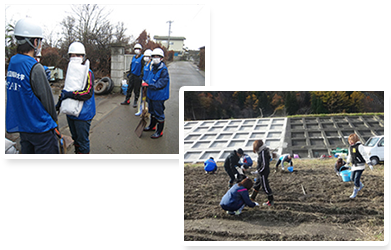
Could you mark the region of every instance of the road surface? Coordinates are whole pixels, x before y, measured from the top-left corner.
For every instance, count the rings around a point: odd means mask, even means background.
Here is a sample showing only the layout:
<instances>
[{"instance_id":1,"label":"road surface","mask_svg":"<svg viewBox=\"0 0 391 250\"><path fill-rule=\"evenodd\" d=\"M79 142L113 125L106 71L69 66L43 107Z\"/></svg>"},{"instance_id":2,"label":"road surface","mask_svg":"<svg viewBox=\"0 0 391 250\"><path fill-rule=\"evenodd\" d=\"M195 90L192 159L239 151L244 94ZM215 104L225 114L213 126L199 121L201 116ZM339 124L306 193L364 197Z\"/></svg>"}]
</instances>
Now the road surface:
<instances>
[{"instance_id":1,"label":"road surface","mask_svg":"<svg viewBox=\"0 0 391 250\"><path fill-rule=\"evenodd\" d=\"M119 104L125 99L124 95L120 94L101 96L96 96L97 113L92 122L90 133L91 154L179 154L179 89L183 86L201 86L205 85L205 78L192 63L183 61L171 63L168 68L170 77L170 99L165 102L165 115L166 117L163 137L156 139L151 139L150 136L154 132L143 132L142 138L138 138L134 132L141 118L134 115L137 110L130 105L126 106ZM63 126L62 130L64 135L70 135L66 122L65 116L61 114L60 122ZM69 153L73 153L73 149Z\"/></svg>"}]
</instances>

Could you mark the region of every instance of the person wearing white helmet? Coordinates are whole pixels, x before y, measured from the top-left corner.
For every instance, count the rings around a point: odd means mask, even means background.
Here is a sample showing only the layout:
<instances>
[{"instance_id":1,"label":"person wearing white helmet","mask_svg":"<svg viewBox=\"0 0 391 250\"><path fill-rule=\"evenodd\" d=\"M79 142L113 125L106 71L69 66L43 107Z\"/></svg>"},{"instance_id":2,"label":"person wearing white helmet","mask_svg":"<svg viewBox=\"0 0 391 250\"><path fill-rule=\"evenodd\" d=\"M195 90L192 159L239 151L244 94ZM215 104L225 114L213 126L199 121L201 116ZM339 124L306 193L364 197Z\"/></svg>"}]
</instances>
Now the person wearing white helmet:
<instances>
[{"instance_id":1,"label":"person wearing white helmet","mask_svg":"<svg viewBox=\"0 0 391 250\"><path fill-rule=\"evenodd\" d=\"M42 32L42 28L30 18L26 18L18 21L15 26L14 31L14 36L17 41L17 54L11 58L7 72L6 89L7 93L6 116L6 129L8 133L20 133L21 154L58 154L59 150L58 139L55 130L57 127L57 116L52 92L44 69L42 65L36 61L35 56L40 53L41 47L41 42L43 38Z\"/></svg>"},{"instance_id":2,"label":"person wearing white helmet","mask_svg":"<svg viewBox=\"0 0 391 250\"><path fill-rule=\"evenodd\" d=\"M89 66L89 61L86 57L86 53L84 45L79 42L74 42L69 46L68 53L70 60L67 71L64 88L61 93L59 100L56 106L57 110L61 108L61 112L67 114L67 120L74 144L76 154L86 154L90 153L90 147L89 134L91 122L96 113L96 108L94 94L94 75ZM66 111L61 106L63 101L69 99L76 100L80 102L72 102L82 107L77 113Z\"/></svg>"},{"instance_id":3,"label":"person wearing white helmet","mask_svg":"<svg viewBox=\"0 0 391 250\"><path fill-rule=\"evenodd\" d=\"M149 112L151 115L150 124L143 131L156 131L150 138L155 139L160 138L163 134L163 130L165 121L165 117L164 113L165 107L164 105L165 101L169 99L169 95L170 81L167 67L163 61L164 55L164 51L160 48L155 48L152 53L152 70L148 74L148 80L145 82L143 82L143 86L147 87L147 93Z\"/></svg>"},{"instance_id":4,"label":"person wearing white helmet","mask_svg":"<svg viewBox=\"0 0 391 250\"><path fill-rule=\"evenodd\" d=\"M142 70L142 83L147 82L149 72L150 72L152 64L152 50L148 49L146 49L144 53L144 58L143 56L144 62L144 66ZM144 107L142 106L144 105L142 101L141 100L139 107L139 111L134 115L139 116L140 116ZM143 96L144 94L144 92L143 91L145 87L142 87L142 91L141 92Z\"/></svg>"},{"instance_id":5,"label":"person wearing white helmet","mask_svg":"<svg viewBox=\"0 0 391 250\"><path fill-rule=\"evenodd\" d=\"M141 80L143 76L142 75L142 70L144 66L144 62L143 57L145 56L141 54L142 47L140 44L136 44L134 47L135 56L133 56L130 66L129 74L127 75L129 79L129 82L127 91L125 101L120 104L125 105L129 105L132 92L134 92L134 100L133 107L136 108L137 104L140 94Z\"/></svg>"}]
</instances>

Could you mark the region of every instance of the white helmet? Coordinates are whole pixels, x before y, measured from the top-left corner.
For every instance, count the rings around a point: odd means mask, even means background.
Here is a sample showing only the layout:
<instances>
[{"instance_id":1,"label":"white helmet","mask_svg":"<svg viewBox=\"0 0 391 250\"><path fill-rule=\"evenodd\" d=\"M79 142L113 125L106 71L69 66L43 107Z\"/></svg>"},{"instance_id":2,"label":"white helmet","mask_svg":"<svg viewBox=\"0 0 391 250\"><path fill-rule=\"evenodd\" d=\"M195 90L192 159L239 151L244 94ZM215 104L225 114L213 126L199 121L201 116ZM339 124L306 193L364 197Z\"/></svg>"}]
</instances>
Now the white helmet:
<instances>
[{"instance_id":1,"label":"white helmet","mask_svg":"<svg viewBox=\"0 0 391 250\"><path fill-rule=\"evenodd\" d=\"M68 53L69 54L80 54L84 55L86 54L85 52L85 48L83 44L79 42L74 42L69 46Z\"/></svg>"},{"instance_id":2,"label":"white helmet","mask_svg":"<svg viewBox=\"0 0 391 250\"><path fill-rule=\"evenodd\" d=\"M136 44L134 47L134 49L140 49L141 51L142 47L140 44Z\"/></svg>"},{"instance_id":3,"label":"white helmet","mask_svg":"<svg viewBox=\"0 0 391 250\"><path fill-rule=\"evenodd\" d=\"M20 19L16 24L14 30L14 36L18 36L26 38L43 38L43 34L41 26L36 23L33 19L29 18L23 18L25 19Z\"/></svg>"},{"instance_id":4,"label":"white helmet","mask_svg":"<svg viewBox=\"0 0 391 250\"><path fill-rule=\"evenodd\" d=\"M151 57L152 55L152 50L148 49L144 52L144 56Z\"/></svg>"},{"instance_id":5,"label":"white helmet","mask_svg":"<svg viewBox=\"0 0 391 250\"><path fill-rule=\"evenodd\" d=\"M152 55L152 56L157 55L164 58L164 52L161 48L157 48L153 50Z\"/></svg>"}]
</instances>

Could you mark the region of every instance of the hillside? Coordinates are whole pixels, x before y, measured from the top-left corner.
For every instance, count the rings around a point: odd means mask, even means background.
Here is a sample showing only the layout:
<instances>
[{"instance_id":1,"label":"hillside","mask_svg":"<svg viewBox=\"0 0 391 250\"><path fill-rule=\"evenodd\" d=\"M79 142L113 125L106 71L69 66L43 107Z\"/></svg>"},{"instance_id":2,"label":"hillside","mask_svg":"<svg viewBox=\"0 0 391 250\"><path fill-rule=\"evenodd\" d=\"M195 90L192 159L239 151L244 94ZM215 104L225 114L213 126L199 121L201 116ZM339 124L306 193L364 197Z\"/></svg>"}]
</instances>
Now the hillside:
<instances>
[{"instance_id":1,"label":"hillside","mask_svg":"<svg viewBox=\"0 0 391 250\"><path fill-rule=\"evenodd\" d=\"M185 99L184 106L184 120L191 120L227 119L234 118L246 118L277 117L301 114L319 114L342 113L355 113L384 112L384 92L366 91L187 91L183 94Z\"/></svg>"}]
</instances>

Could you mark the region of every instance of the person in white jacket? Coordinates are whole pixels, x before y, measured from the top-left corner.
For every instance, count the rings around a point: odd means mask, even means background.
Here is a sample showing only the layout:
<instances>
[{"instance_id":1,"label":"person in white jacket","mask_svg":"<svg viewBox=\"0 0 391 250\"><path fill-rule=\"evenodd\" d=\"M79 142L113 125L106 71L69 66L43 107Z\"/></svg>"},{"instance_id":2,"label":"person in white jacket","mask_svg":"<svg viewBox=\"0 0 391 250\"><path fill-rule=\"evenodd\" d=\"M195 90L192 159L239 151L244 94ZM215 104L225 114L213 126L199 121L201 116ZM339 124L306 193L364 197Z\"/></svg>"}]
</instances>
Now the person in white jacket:
<instances>
[{"instance_id":1,"label":"person in white jacket","mask_svg":"<svg viewBox=\"0 0 391 250\"><path fill-rule=\"evenodd\" d=\"M351 179L354 183L354 187L353 194L349 198L356 198L357 194L364 186L360 180L362 174L365 169L365 164L366 162L372 171L373 167L368 155L367 154L357 135L357 134L349 134L348 141L350 145L349 148L349 152L347 160L348 164L352 163L351 174Z\"/></svg>"}]
</instances>

